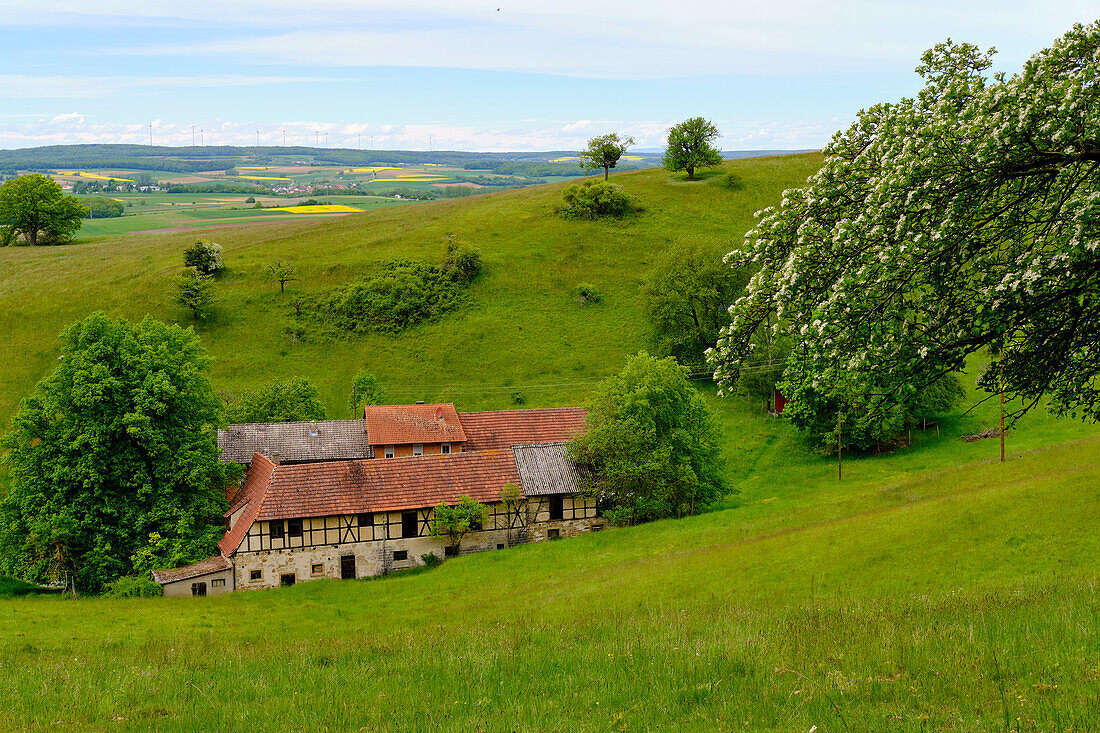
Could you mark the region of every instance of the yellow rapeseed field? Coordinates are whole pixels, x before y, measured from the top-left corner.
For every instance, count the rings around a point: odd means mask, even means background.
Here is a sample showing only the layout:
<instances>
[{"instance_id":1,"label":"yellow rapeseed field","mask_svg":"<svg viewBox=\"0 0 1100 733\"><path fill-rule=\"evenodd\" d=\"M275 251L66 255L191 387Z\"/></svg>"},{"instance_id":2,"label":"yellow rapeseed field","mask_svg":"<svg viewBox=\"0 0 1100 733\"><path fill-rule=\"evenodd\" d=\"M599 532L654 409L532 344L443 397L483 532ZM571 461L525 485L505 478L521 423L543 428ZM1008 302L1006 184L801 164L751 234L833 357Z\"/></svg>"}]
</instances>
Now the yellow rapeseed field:
<instances>
[{"instance_id":1,"label":"yellow rapeseed field","mask_svg":"<svg viewBox=\"0 0 1100 733\"><path fill-rule=\"evenodd\" d=\"M332 213L361 213L360 209L344 205L328 204L320 205L296 206L279 207L268 209L270 211L309 214Z\"/></svg>"},{"instance_id":2,"label":"yellow rapeseed field","mask_svg":"<svg viewBox=\"0 0 1100 733\"><path fill-rule=\"evenodd\" d=\"M447 180L448 176L420 175L409 175L409 176L378 178L373 179L374 182L430 182Z\"/></svg>"},{"instance_id":3,"label":"yellow rapeseed field","mask_svg":"<svg viewBox=\"0 0 1100 733\"><path fill-rule=\"evenodd\" d=\"M105 180L123 182L133 182L133 179L120 178L102 175L88 172L76 171L70 172L58 171L57 175L66 175L101 180Z\"/></svg>"},{"instance_id":4,"label":"yellow rapeseed field","mask_svg":"<svg viewBox=\"0 0 1100 733\"><path fill-rule=\"evenodd\" d=\"M553 159L549 162L559 163L557 162L565 162L574 161L580 159L576 156L564 156L566 157L561 157Z\"/></svg>"}]
</instances>

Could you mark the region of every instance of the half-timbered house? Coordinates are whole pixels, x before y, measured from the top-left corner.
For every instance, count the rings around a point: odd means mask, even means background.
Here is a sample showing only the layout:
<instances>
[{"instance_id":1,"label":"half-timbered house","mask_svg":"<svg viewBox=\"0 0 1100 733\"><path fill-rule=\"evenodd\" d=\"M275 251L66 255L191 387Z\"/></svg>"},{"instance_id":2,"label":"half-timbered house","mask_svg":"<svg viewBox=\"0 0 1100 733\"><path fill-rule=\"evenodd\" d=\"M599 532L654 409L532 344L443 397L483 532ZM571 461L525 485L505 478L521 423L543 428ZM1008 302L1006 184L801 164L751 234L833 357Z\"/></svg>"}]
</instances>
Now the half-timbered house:
<instances>
[{"instance_id":1,"label":"half-timbered house","mask_svg":"<svg viewBox=\"0 0 1100 733\"><path fill-rule=\"evenodd\" d=\"M365 420L283 424L293 428L267 430L235 425L218 437L223 459L249 464L248 471L226 514L227 531L218 545L219 555L192 566L156 573L167 595L213 594L213 586L199 586L205 574L220 573L218 591L268 588L320 578L362 578L418 565L429 552L441 557L451 553L445 540L432 534L434 507L468 496L488 506L488 520L464 539L458 550L463 553L502 549L517 544L567 537L603 528L594 499L581 495L577 470L568 455L568 441L584 428L585 412L580 408L459 413L450 404L367 407ZM309 447L325 433L336 455L357 454L351 458L332 458ZM247 461L240 454L246 441L256 449Z\"/></svg>"}]
</instances>

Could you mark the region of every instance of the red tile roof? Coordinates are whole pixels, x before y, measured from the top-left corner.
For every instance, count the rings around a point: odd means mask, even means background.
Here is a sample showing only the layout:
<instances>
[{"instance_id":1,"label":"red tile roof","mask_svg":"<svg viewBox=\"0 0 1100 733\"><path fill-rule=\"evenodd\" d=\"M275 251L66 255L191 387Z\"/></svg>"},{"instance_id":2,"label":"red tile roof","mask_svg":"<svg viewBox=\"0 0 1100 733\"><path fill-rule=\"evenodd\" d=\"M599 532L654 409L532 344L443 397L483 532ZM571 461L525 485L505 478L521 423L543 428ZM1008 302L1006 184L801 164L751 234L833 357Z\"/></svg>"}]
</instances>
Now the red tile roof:
<instances>
[{"instance_id":1,"label":"red tile roof","mask_svg":"<svg viewBox=\"0 0 1100 733\"><path fill-rule=\"evenodd\" d=\"M219 551L225 555L234 554L263 505L264 497L277 467L275 463L259 453L255 453L241 490L236 495L232 504L224 516L228 517L244 506L243 512L236 522L217 544Z\"/></svg>"},{"instance_id":2,"label":"red tile roof","mask_svg":"<svg viewBox=\"0 0 1100 733\"><path fill-rule=\"evenodd\" d=\"M486 451L482 452L392 459L380 459L279 466L271 479L262 507L255 520L349 514L364 512L393 511L434 506L441 502L454 503L465 494L481 502L500 501L502 487L509 483L521 484L511 451Z\"/></svg>"},{"instance_id":3,"label":"red tile roof","mask_svg":"<svg viewBox=\"0 0 1100 733\"><path fill-rule=\"evenodd\" d=\"M231 563L220 555L216 555L200 562L174 569L152 570L154 581L162 585L189 579L212 573L226 570L232 567Z\"/></svg>"},{"instance_id":4,"label":"red tile roof","mask_svg":"<svg viewBox=\"0 0 1100 733\"><path fill-rule=\"evenodd\" d=\"M466 432L467 440L462 449L468 451L507 449L513 445L539 443L562 442L571 440L575 435L584 431L587 412L582 408L556 408L464 413L458 413Z\"/></svg>"},{"instance_id":5,"label":"red tile roof","mask_svg":"<svg viewBox=\"0 0 1100 733\"><path fill-rule=\"evenodd\" d=\"M463 443L467 438L453 404L367 406L364 411L368 440L372 446L440 443L450 442Z\"/></svg>"}]
</instances>

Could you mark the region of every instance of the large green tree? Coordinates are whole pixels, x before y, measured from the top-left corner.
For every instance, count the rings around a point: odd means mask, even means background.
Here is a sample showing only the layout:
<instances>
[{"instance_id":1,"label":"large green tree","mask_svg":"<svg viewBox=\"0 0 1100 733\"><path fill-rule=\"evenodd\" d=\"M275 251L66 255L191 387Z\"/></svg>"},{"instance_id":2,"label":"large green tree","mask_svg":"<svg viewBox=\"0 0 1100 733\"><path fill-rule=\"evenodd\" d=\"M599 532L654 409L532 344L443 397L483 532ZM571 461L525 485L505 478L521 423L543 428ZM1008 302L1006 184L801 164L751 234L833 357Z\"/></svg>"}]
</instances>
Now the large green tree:
<instances>
[{"instance_id":1,"label":"large green tree","mask_svg":"<svg viewBox=\"0 0 1100 733\"><path fill-rule=\"evenodd\" d=\"M619 160L634 143L634 138L627 136L620 137L617 133L611 133L606 135L598 136L588 140L587 147L580 152L580 165L587 173L602 168L605 173L605 182L608 178L610 169L616 167Z\"/></svg>"},{"instance_id":2,"label":"large green tree","mask_svg":"<svg viewBox=\"0 0 1100 733\"><path fill-rule=\"evenodd\" d=\"M28 244L33 246L38 244L40 236L44 234L55 239L68 239L81 227L82 219L89 215L89 210L76 197L64 194L59 184L48 177L40 174L30 174L8 180L0 185L0 225L25 238Z\"/></svg>"},{"instance_id":3,"label":"large green tree","mask_svg":"<svg viewBox=\"0 0 1100 733\"><path fill-rule=\"evenodd\" d=\"M488 508L467 495L463 495L454 506L441 502L434 510L431 530L433 535L445 539L454 556L459 554L462 539L471 532L478 531L482 529L488 517Z\"/></svg>"},{"instance_id":4,"label":"large green tree","mask_svg":"<svg viewBox=\"0 0 1100 733\"><path fill-rule=\"evenodd\" d=\"M162 568L210 556L223 530L225 467L219 462L215 432L220 406L206 376L211 363L193 332L146 318L137 325L96 313L64 330L60 363L21 403L4 440L11 490L0 506L0 565L3 571L36 581L67 575L79 589L96 591L115 578L130 573L134 556L153 554Z\"/></svg>"},{"instance_id":5,"label":"large green tree","mask_svg":"<svg viewBox=\"0 0 1100 733\"><path fill-rule=\"evenodd\" d=\"M286 422L299 421L322 420L326 419L326 410L317 390L306 378L295 377L286 379L281 379L255 389L244 391L239 398L229 404L226 409L228 420L233 423Z\"/></svg>"},{"instance_id":6,"label":"large green tree","mask_svg":"<svg viewBox=\"0 0 1100 733\"><path fill-rule=\"evenodd\" d=\"M659 354L674 356L682 364L702 365L706 351L715 346L721 328L729 324L728 306L743 290L749 278L748 270L735 270L724 263L725 250L719 242L699 238L683 238L659 255L643 286L644 303L650 322L654 329Z\"/></svg>"},{"instance_id":7,"label":"large green tree","mask_svg":"<svg viewBox=\"0 0 1100 733\"><path fill-rule=\"evenodd\" d=\"M805 368L824 384L846 382L862 393L876 395L883 409L896 402L902 389L921 389L946 373L963 369L968 355L989 349L1001 351L978 381L987 391L1021 398L1023 411L1050 394L1054 409L1100 419L1100 145L1100 22L1075 26L1049 48L1032 56L1017 75L988 74L992 55L968 44L943 43L925 53L917 70L926 82L917 97L871 107L826 147L824 166L800 189L786 191L780 205L766 210L735 260L759 266L746 297L734 303L732 322L712 356L718 381L728 388L751 355L751 335L770 319L798 339Z\"/></svg>"},{"instance_id":8,"label":"large green tree","mask_svg":"<svg viewBox=\"0 0 1100 733\"><path fill-rule=\"evenodd\" d=\"M667 139L667 147L662 161L665 168L671 171L687 171L689 180L695 180L694 175L697 168L713 167L722 163L721 151L711 144L720 134L717 127L711 122L701 117L694 117L686 120L670 128Z\"/></svg>"},{"instance_id":9,"label":"large green tree","mask_svg":"<svg viewBox=\"0 0 1100 733\"><path fill-rule=\"evenodd\" d=\"M721 495L724 489L716 426L704 400L687 380L687 370L671 358L657 359L643 352L629 359L622 373L603 382L588 409L587 431L573 441L573 457L583 468L585 489L596 496L608 517L618 523L634 523L692 513Z\"/></svg>"}]
</instances>

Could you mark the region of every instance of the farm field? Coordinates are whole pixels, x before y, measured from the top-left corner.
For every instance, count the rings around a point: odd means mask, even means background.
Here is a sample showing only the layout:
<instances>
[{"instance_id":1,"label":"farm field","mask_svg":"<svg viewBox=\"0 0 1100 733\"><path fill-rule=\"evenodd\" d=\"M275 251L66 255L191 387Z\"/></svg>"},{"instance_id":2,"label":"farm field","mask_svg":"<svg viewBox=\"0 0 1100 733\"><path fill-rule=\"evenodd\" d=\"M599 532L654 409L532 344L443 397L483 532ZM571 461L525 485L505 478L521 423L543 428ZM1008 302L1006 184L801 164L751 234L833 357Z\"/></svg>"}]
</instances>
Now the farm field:
<instances>
[{"instance_id":1,"label":"farm field","mask_svg":"<svg viewBox=\"0 0 1100 733\"><path fill-rule=\"evenodd\" d=\"M292 207L305 197L284 198L259 195L252 196L266 208L253 210L252 204L244 202L246 194L137 194L115 193L110 196L120 201L126 206L124 216L116 218L85 220L78 234L81 241L93 238L176 228L185 229L197 229L258 219L285 219L288 213L283 207ZM324 199L357 212L392 206L408 205L411 200L370 196L341 196ZM301 214L333 214L350 212L302 210Z\"/></svg>"},{"instance_id":2,"label":"farm field","mask_svg":"<svg viewBox=\"0 0 1100 733\"><path fill-rule=\"evenodd\" d=\"M995 423L994 402L954 413L886 455L845 458L845 481L836 481L836 459L810 451L787 422L768 418L743 399L719 399L708 381L697 382L720 424L731 495L710 514L450 560L440 567L368 581L315 581L284 589L201 599L141 600L22 598L0 601L0 716L12 729L206 729L702 731L1088 731L1100 717L1100 494L1100 426L1033 411L1008 434L1009 462L996 463L996 442L958 440ZM656 254L680 238L714 241L736 248L753 215L818 168L819 155L735 160L694 185L658 169L614 174L642 210L619 221L570 222L554 214L562 184L329 218L291 218L216 230L227 268L217 279L220 300L211 318L194 325L215 362L213 386L233 392L285 376L304 376L319 387L331 417L349 417L345 403L351 378L361 367L378 374L391 402L452 401L462 410L582 404L597 383L650 341L639 290ZM117 316L191 322L169 299L170 285L194 233L114 234L64 247L0 249L0 410L6 422L20 397L56 364L59 329L98 308ZM395 258L439 261L448 235L481 248L487 267L463 310L397 335L336 336L294 315L297 298L356 279ZM275 258L295 260L299 277L282 296L263 270ZM600 289L603 302L581 306L570 294L581 281ZM728 172L737 172L741 187L726 186Z\"/></svg>"}]
</instances>

